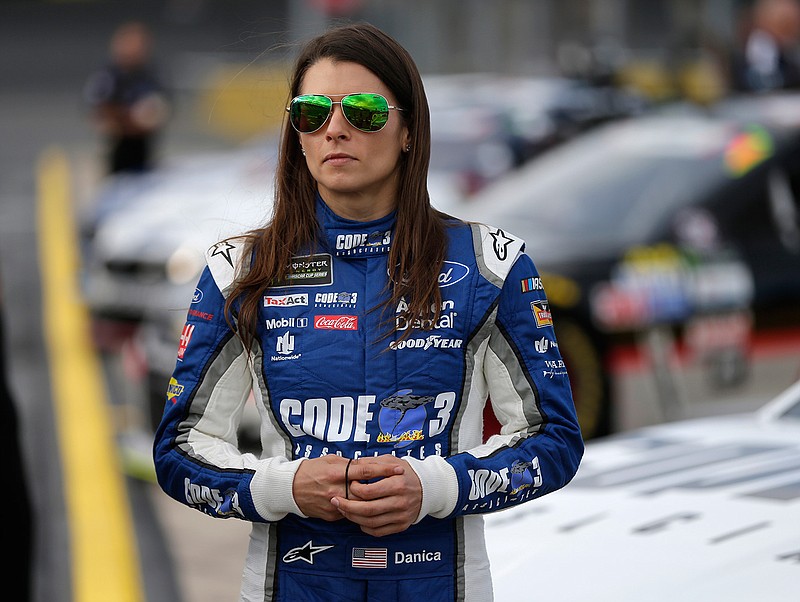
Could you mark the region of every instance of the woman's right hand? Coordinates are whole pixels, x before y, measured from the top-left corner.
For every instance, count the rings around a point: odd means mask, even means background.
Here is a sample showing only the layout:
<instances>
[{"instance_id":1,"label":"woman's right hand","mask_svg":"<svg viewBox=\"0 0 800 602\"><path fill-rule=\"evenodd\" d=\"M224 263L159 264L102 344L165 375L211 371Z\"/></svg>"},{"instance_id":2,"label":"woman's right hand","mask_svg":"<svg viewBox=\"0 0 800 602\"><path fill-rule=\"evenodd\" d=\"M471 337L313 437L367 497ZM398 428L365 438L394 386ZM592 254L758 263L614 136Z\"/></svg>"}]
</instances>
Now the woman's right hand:
<instances>
[{"instance_id":1,"label":"woman's right hand","mask_svg":"<svg viewBox=\"0 0 800 602\"><path fill-rule=\"evenodd\" d=\"M342 514L331 503L331 499L335 497L345 497L346 491L345 475L348 459L334 454L302 461L295 474L292 488L294 499L302 513L307 516L329 521L342 520Z\"/></svg>"}]
</instances>

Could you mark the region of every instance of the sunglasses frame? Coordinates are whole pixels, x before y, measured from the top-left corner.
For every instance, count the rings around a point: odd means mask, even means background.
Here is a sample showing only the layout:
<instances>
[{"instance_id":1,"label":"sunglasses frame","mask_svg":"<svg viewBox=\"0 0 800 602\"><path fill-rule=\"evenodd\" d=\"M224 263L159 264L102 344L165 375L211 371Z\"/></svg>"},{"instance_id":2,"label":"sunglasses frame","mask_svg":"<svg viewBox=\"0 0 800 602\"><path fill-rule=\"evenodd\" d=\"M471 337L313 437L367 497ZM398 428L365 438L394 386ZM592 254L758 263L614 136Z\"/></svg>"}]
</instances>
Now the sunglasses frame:
<instances>
[{"instance_id":1,"label":"sunglasses frame","mask_svg":"<svg viewBox=\"0 0 800 602\"><path fill-rule=\"evenodd\" d=\"M286 108L286 111L290 114L289 118L289 122L295 131L302 134L311 134L316 132L323 128L330 118L333 113L334 105L339 104L342 108L342 113L348 124L357 130L364 133L376 133L384 129L388 120L377 130L365 130L360 128L351 122L343 108L343 102L346 97L363 95L376 96L380 97L386 102L387 110L391 110L404 111L405 109L389 104L388 100L383 94L368 92L353 93L333 95L319 94L302 94L294 97ZM328 114L323 122L316 129L309 131L301 131L295 125L291 117L291 110L297 100L303 97L323 97L328 99L331 103ZM336 97L340 97L339 102L332 99Z\"/></svg>"}]
</instances>

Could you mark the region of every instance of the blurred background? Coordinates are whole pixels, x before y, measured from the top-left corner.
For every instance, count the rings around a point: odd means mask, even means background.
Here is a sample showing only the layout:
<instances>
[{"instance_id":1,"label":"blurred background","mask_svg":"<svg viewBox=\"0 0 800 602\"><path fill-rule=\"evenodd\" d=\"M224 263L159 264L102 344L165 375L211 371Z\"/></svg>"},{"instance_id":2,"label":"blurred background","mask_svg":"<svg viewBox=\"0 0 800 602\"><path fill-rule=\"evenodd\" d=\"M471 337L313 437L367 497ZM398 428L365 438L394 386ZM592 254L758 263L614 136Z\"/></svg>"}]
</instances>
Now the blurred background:
<instances>
[{"instance_id":1,"label":"blurred background","mask_svg":"<svg viewBox=\"0 0 800 602\"><path fill-rule=\"evenodd\" d=\"M20 569L10 571L27 586L29 600L234 600L246 544L246 526L206 518L164 498L154 486L149 446L164 401L203 251L216 240L262 223L269 213L277 138L286 105L288 71L298 44L333 23L364 19L387 31L410 51L422 72L431 105L433 149L429 186L433 204L444 212L497 225L523 237L542 275L587 440L686 418L753 410L800 377L800 10L794 2L774 1L775 17L747 0L436 0L60 0L0 0L0 261L5 371L23 463L18 513ZM240 430L244 444L257 447L258 427L250 406Z\"/></svg>"}]
</instances>

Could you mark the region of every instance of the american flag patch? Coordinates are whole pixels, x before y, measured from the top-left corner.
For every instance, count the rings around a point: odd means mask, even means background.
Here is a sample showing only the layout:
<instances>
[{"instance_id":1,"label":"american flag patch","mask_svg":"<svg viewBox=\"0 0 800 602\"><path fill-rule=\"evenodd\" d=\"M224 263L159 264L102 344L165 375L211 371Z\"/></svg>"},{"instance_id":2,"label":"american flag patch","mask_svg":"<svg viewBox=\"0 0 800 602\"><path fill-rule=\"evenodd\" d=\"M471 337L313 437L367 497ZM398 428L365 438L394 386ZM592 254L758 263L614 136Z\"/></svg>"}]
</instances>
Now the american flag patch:
<instances>
[{"instance_id":1,"label":"american flag patch","mask_svg":"<svg viewBox=\"0 0 800 602\"><path fill-rule=\"evenodd\" d=\"M352 553L352 567L357 568L368 568L383 569L387 568L387 549L383 548L353 548Z\"/></svg>"}]
</instances>

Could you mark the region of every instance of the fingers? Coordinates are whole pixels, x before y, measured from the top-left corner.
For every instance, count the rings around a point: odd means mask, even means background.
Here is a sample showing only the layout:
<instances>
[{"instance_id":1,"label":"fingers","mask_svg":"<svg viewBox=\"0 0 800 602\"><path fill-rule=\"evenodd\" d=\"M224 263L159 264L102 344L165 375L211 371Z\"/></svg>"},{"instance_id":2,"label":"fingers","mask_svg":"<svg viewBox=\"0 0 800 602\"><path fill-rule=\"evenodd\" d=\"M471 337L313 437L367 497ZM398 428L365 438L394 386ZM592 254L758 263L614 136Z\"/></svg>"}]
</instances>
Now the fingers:
<instances>
[{"instance_id":1,"label":"fingers","mask_svg":"<svg viewBox=\"0 0 800 602\"><path fill-rule=\"evenodd\" d=\"M394 458L389 460L370 459L359 465L352 463L350 469L351 475L359 475L362 479L349 481L350 499L345 499L335 496L330 500L331 506L336 508L343 517L359 525L364 533L379 536L405 531L417 518L421 507L422 497L421 484L416 474L405 462Z\"/></svg>"},{"instance_id":2,"label":"fingers","mask_svg":"<svg viewBox=\"0 0 800 602\"><path fill-rule=\"evenodd\" d=\"M412 524L416 513L412 510L410 504L405 504L400 500L359 501L336 498L330 500L333 506L337 509L341 516L359 525L364 533L375 536L382 536L402 532Z\"/></svg>"},{"instance_id":3,"label":"fingers","mask_svg":"<svg viewBox=\"0 0 800 602\"><path fill-rule=\"evenodd\" d=\"M405 468L401 464L394 462L389 463L370 458L365 460L361 459L353 461L348 468L348 482L351 487L360 482L366 482L404 474Z\"/></svg>"}]
</instances>

